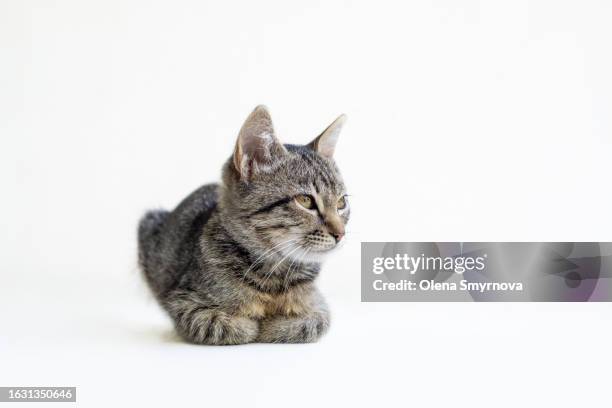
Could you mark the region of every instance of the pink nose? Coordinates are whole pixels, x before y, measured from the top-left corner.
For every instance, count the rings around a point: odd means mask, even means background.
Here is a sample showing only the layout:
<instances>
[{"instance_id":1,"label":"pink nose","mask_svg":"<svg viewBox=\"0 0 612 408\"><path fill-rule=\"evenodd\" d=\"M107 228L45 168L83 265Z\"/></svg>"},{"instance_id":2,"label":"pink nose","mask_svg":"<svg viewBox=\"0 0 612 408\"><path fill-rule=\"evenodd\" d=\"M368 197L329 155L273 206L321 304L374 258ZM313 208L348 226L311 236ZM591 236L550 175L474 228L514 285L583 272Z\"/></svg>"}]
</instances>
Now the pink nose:
<instances>
[{"instance_id":1,"label":"pink nose","mask_svg":"<svg viewBox=\"0 0 612 408\"><path fill-rule=\"evenodd\" d=\"M340 241L344 235L344 228L342 227L338 228L330 228L328 229L329 233L336 241L336 242L340 242Z\"/></svg>"},{"instance_id":2,"label":"pink nose","mask_svg":"<svg viewBox=\"0 0 612 408\"><path fill-rule=\"evenodd\" d=\"M343 231L341 232L330 232L330 235L332 235L336 241L337 242L339 242L343 237L345 235Z\"/></svg>"}]
</instances>

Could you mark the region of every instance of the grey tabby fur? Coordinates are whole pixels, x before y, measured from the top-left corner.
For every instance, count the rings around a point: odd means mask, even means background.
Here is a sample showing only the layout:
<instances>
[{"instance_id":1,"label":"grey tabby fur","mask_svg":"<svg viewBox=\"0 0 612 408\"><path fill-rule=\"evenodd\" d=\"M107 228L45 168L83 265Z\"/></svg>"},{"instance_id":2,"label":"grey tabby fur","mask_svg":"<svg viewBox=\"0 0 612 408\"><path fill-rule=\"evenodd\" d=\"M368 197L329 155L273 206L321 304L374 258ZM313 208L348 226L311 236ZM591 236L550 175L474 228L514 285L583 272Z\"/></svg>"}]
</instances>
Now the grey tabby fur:
<instances>
[{"instance_id":1,"label":"grey tabby fur","mask_svg":"<svg viewBox=\"0 0 612 408\"><path fill-rule=\"evenodd\" d=\"M139 263L145 278L156 298L173 320L178 334L187 341L198 344L224 345L257 342L303 343L316 341L328 330L330 319L327 304L314 284L324 256L337 247L349 218L348 202L343 206L340 201L346 194L342 179L332 157L338 134L346 117L341 116L310 144L303 146L281 144L275 136L269 113L265 107L259 106L250 115L241 129L233 156L224 164L221 184L205 184L183 200L173 211L158 210L148 212L140 222L138 231L139 249ZM299 203L305 194L315 206L310 209Z\"/></svg>"}]
</instances>

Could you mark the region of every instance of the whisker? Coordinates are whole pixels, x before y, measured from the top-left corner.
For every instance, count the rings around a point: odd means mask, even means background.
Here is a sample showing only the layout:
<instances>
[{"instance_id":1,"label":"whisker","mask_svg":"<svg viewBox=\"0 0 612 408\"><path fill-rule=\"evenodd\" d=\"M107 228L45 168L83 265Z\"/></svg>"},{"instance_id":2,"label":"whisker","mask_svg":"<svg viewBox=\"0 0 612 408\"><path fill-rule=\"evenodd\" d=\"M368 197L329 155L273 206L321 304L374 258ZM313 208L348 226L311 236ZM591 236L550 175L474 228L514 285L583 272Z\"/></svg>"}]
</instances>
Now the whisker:
<instances>
[{"instance_id":1,"label":"whisker","mask_svg":"<svg viewBox=\"0 0 612 408\"><path fill-rule=\"evenodd\" d=\"M290 278L293 274L292 267L293 267L295 262L300 258L300 257L299 253L297 258L293 258L283 282L283 286L286 291L288 289L288 285L290 281ZM306 249L302 255L307 252L307 249ZM299 263L299 261L297 265L296 263L296 268L298 267Z\"/></svg>"},{"instance_id":2,"label":"whisker","mask_svg":"<svg viewBox=\"0 0 612 408\"><path fill-rule=\"evenodd\" d=\"M258 264L262 262L276 253L286 248L278 248L285 245L289 248L294 242L298 241L298 238L290 239L291 240L284 241L268 249L257 258L249 267L243 274L243 282L248 273Z\"/></svg>"},{"instance_id":3,"label":"whisker","mask_svg":"<svg viewBox=\"0 0 612 408\"><path fill-rule=\"evenodd\" d=\"M261 284L263 285L271 276L278 266L283 263L285 259L286 259L294 252L300 248L299 244L294 247L296 248L292 248L278 263L274 265L264 278L264 279Z\"/></svg>"}]
</instances>

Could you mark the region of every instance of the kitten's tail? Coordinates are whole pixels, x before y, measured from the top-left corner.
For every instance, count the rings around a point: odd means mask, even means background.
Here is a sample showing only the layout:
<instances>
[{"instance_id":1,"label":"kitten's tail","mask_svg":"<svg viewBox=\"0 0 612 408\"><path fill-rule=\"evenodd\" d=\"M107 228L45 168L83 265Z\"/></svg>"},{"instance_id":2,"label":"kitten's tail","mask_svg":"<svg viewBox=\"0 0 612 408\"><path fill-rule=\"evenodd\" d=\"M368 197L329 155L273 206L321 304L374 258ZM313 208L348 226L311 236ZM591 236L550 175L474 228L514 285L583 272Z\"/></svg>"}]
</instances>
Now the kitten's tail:
<instances>
[{"instance_id":1,"label":"kitten's tail","mask_svg":"<svg viewBox=\"0 0 612 408\"><path fill-rule=\"evenodd\" d=\"M153 210L147 212L142 218L139 223L138 230L138 258L140 267L147 282L156 295L163 291L162 285L158 276L161 270L160 233L170 212L165 210Z\"/></svg>"}]
</instances>

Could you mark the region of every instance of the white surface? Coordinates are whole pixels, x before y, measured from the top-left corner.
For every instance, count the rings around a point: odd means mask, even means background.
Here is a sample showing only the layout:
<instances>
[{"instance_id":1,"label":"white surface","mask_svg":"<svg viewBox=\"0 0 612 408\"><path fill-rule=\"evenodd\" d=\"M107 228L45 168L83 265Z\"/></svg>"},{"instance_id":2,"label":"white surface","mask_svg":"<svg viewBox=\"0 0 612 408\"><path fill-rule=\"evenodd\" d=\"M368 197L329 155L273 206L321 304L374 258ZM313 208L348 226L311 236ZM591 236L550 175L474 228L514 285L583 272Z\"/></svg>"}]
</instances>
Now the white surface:
<instances>
[{"instance_id":1,"label":"white surface","mask_svg":"<svg viewBox=\"0 0 612 408\"><path fill-rule=\"evenodd\" d=\"M318 406L604 406L609 403L607 370L611 363L610 304L361 304L359 300L359 241L611 240L610 195L612 112L611 4L604 2L517 1L317 2L160 2L4 1L0 3L0 174L2 188L0 242L0 385L77 385L79 406L137 405L142 406ZM145 208L170 207L202 183L216 180L244 118L259 102L269 105L282 141L306 143L342 112L350 116L337 148L337 158L353 195L349 242L325 267L319 284L331 304L334 320L330 334L314 345L254 345L220 348L198 347L175 342L168 321L145 292L136 270L135 224Z\"/></svg>"}]
</instances>

